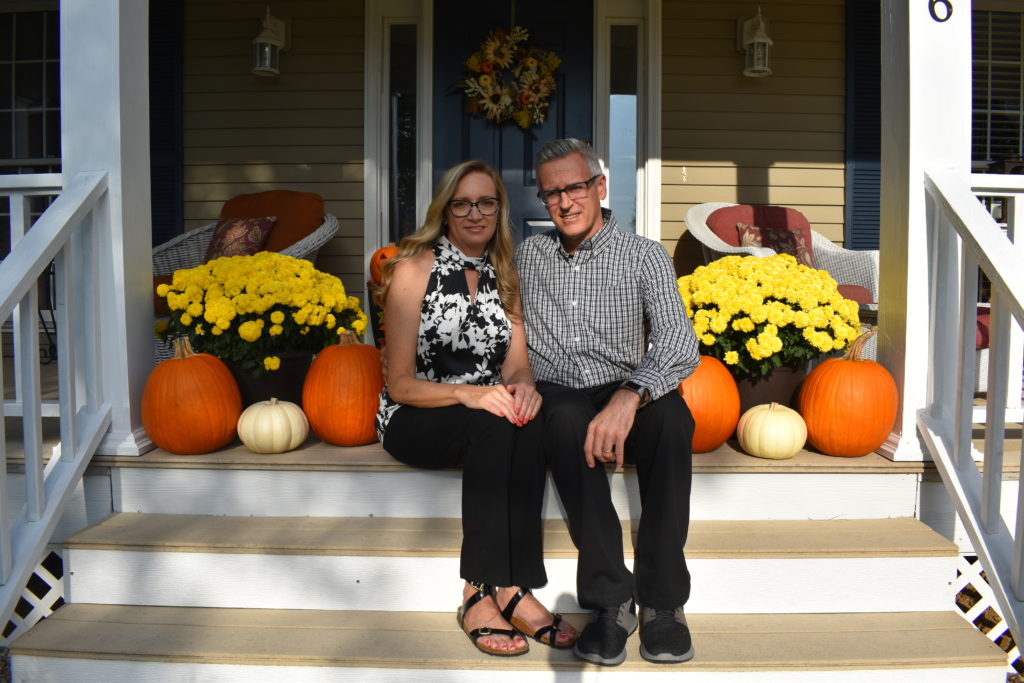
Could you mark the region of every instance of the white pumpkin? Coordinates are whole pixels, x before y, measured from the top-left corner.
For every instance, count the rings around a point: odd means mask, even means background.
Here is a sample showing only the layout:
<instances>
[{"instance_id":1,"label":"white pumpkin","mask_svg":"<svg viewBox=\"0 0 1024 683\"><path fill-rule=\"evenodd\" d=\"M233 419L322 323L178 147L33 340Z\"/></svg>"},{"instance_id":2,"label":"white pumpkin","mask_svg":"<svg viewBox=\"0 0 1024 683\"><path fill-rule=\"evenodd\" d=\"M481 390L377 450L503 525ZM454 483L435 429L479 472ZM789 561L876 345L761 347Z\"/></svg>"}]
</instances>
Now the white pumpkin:
<instances>
[{"instance_id":1,"label":"white pumpkin","mask_svg":"<svg viewBox=\"0 0 1024 683\"><path fill-rule=\"evenodd\" d=\"M309 432L309 423L302 409L294 403L287 401L279 401L273 397L268 400L255 403L244 410L238 420L237 429L238 434L245 446L255 453L265 454L286 452L294 449L304 442Z\"/></svg>"},{"instance_id":2,"label":"white pumpkin","mask_svg":"<svg viewBox=\"0 0 1024 683\"><path fill-rule=\"evenodd\" d=\"M748 410L740 417L736 432L739 443L748 454L758 457L778 460L791 458L804 447L807 437L806 423L798 412L775 402L756 406Z\"/></svg>"}]
</instances>

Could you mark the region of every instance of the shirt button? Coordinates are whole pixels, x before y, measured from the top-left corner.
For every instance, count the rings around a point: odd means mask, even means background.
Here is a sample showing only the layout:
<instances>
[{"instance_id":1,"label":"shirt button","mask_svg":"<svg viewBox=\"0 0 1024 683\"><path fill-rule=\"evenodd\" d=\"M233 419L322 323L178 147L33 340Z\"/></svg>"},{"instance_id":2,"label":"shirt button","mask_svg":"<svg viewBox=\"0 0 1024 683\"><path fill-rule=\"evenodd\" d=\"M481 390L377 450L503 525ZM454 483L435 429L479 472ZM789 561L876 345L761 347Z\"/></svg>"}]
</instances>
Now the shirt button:
<instances>
[{"instance_id":1,"label":"shirt button","mask_svg":"<svg viewBox=\"0 0 1024 683\"><path fill-rule=\"evenodd\" d=\"M571 304L574 308L577 304L577 302L576 301L572 301Z\"/></svg>"},{"instance_id":2,"label":"shirt button","mask_svg":"<svg viewBox=\"0 0 1024 683\"><path fill-rule=\"evenodd\" d=\"M574 338L575 343L580 341L580 337L578 337Z\"/></svg>"},{"instance_id":3,"label":"shirt button","mask_svg":"<svg viewBox=\"0 0 1024 683\"><path fill-rule=\"evenodd\" d=\"M576 271L580 270L578 266L574 266L573 270Z\"/></svg>"}]
</instances>

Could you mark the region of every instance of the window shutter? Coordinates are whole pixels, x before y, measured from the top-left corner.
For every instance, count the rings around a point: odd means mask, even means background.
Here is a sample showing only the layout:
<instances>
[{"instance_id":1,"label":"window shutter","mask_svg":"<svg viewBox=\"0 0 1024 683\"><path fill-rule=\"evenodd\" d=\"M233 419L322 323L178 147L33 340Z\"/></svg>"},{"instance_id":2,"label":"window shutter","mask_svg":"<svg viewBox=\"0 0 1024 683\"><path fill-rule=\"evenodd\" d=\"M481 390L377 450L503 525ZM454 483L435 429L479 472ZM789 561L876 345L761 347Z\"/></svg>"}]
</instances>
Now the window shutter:
<instances>
[{"instance_id":1,"label":"window shutter","mask_svg":"<svg viewBox=\"0 0 1024 683\"><path fill-rule=\"evenodd\" d=\"M183 139L182 96L183 0L150 0L150 117L151 163L152 239L154 246L161 244L183 232Z\"/></svg>"},{"instance_id":2,"label":"window shutter","mask_svg":"<svg viewBox=\"0 0 1024 683\"><path fill-rule=\"evenodd\" d=\"M862 2L847 2L846 41L847 87L846 144L845 247L855 249L877 249L879 244L880 189L880 138L881 94L880 71L881 9L879 1L868 1Z\"/></svg>"}]
</instances>

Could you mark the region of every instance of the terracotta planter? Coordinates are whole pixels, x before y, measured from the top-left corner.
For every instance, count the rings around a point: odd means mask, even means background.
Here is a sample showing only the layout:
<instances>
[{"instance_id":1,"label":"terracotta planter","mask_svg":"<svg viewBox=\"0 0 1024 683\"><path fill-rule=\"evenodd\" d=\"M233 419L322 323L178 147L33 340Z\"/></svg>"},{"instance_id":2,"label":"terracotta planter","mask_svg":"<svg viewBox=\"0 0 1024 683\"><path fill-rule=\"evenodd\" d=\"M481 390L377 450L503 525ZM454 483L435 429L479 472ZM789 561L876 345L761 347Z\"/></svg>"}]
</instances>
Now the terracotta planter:
<instances>
[{"instance_id":1,"label":"terracotta planter","mask_svg":"<svg viewBox=\"0 0 1024 683\"><path fill-rule=\"evenodd\" d=\"M805 367L798 370L790 367L781 367L775 369L765 377L754 380L747 378L737 379L736 383L740 396L740 412L741 416L753 406L775 402L788 407L794 407L799 386L808 373L809 369Z\"/></svg>"},{"instance_id":2,"label":"terracotta planter","mask_svg":"<svg viewBox=\"0 0 1024 683\"><path fill-rule=\"evenodd\" d=\"M313 358L313 352L302 351L277 354L282 362L278 370L265 372L257 377L242 368L233 360L223 359L237 382L242 398L243 409L259 401L268 400L272 397L302 405L302 393L304 380Z\"/></svg>"}]
</instances>

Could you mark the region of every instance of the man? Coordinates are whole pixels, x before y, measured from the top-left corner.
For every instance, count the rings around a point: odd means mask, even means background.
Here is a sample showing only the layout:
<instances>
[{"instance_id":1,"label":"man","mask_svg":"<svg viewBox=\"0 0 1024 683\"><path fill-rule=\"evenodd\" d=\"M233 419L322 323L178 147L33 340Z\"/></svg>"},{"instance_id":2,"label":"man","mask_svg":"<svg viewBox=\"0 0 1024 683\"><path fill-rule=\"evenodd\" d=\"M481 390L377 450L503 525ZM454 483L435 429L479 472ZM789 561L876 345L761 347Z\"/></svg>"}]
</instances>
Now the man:
<instances>
[{"instance_id":1,"label":"man","mask_svg":"<svg viewBox=\"0 0 1024 683\"><path fill-rule=\"evenodd\" d=\"M624 661L627 637L638 627L634 595L640 606L641 655L650 662L686 662L694 653L682 610L691 586L683 552L688 527L693 420L676 387L699 363L697 340L678 293L672 264L660 243L618 230L613 214L599 205L607 193L607 181L589 144L571 138L546 143L537 154L538 195L558 229L524 240L516 254L531 365L542 397L549 465L567 515L569 530L579 552L577 581L578 603L594 612L573 649L584 660L611 667ZM621 466L627 457L636 464L642 505L634 562L635 580L623 563L622 526L612 502L604 462Z\"/></svg>"}]
</instances>

